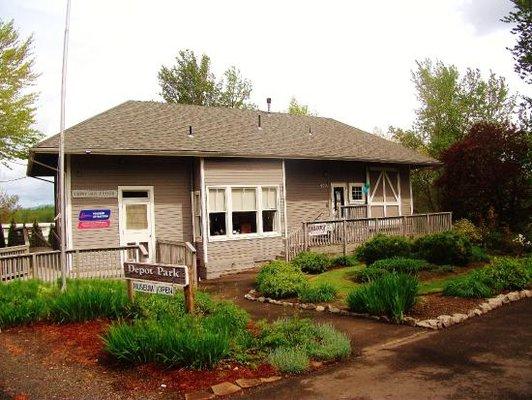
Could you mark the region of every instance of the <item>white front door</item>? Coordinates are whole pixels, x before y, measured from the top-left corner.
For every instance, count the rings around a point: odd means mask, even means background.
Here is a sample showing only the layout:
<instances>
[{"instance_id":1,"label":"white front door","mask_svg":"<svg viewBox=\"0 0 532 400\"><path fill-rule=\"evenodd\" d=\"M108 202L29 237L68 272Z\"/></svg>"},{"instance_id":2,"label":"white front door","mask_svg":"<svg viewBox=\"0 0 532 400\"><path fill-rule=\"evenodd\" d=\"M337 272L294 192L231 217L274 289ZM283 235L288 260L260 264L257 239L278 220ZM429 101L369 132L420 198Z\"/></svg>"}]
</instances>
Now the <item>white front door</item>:
<instances>
[{"instance_id":1,"label":"white front door","mask_svg":"<svg viewBox=\"0 0 532 400\"><path fill-rule=\"evenodd\" d=\"M153 261L154 247L154 232L153 209L153 187L123 187L119 189L120 239L121 245L126 245L143 244L148 251L149 255L148 257L149 261Z\"/></svg>"}]
</instances>

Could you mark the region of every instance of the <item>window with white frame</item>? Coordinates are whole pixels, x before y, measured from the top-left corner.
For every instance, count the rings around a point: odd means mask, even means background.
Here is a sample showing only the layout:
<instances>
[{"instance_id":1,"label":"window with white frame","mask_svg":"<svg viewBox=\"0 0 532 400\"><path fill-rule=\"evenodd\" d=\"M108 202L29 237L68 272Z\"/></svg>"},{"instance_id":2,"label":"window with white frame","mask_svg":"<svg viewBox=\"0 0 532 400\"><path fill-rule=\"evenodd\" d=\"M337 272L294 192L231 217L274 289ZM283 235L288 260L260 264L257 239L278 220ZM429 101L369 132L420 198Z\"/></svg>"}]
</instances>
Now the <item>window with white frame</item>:
<instances>
[{"instance_id":1,"label":"window with white frame","mask_svg":"<svg viewBox=\"0 0 532 400\"><path fill-rule=\"evenodd\" d=\"M226 197L225 188L210 188L208 194L209 200L208 198L209 231L210 236L219 236L227 234L226 207Z\"/></svg>"},{"instance_id":2,"label":"window with white frame","mask_svg":"<svg viewBox=\"0 0 532 400\"><path fill-rule=\"evenodd\" d=\"M228 238L237 238L244 235L267 236L279 232L279 203L277 186L226 186L222 187L208 187L208 197L209 233L210 237L222 236Z\"/></svg>"},{"instance_id":3,"label":"window with white frame","mask_svg":"<svg viewBox=\"0 0 532 400\"><path fill-rule=\"evenodd\" d=\"M349 199L350 203L364 203L365 201L364 184L362 183L350 183L349 188Z\"/></svg>"},{"instance_id":4,"label":"window with white frame","mask_svg":"<svg viewBox=\"0 0 532 400\"><path fill-rule=\"evenodd\" d=\"M278 230L277 224L278 216L278 206L277 187L262 187L262 224L263 232L274 232Z\"/></svg>"},{"instance_id":5,"label":"window with white frame","mask_svg":"<svg viewBox=\"0 0 532 400\"><path fill-rule=\"evenodd\" d=\"M194 221L194 234L195 238L198 238L202 236L201 217L201 195L199 191L195 191L193 194L193 199Z\"/></svg>"}]
</instances>

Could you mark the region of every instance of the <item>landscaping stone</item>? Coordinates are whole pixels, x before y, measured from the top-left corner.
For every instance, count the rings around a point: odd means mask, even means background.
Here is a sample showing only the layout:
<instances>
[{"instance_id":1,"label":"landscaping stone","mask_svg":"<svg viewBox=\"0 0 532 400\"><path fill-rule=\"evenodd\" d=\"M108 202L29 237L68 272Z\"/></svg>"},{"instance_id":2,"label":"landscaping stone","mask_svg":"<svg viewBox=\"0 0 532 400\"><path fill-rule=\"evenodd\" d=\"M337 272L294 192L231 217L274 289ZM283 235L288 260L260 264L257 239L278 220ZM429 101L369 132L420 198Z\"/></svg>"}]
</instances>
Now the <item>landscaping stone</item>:
<instances>
[{"instance_id":1,"label":"landscaping stone","mask_svg":"<svg viewBox=\"0 0 532 400\"><path fill-rule=\"evenodd\" d=\"M256 293L258 292L254 289L252 289L248 292L252 294Z\"/></svg>"},{"instance_id":2,"label":"landscaping stone","mask_svg":"<svg viewBox=\"0 0 532 400\"><path fill-rule=\"evenodd\" d=\"M236 380L236 384L243 388L248 388L257 386L261 384L262 383L260 379L258 378L242 378Z\"/></svg>"},{"instance_id":3,"label":"landscaping stone","mask_svg":"<svg viewBox=\"0 0 532 400\"><path fill-rule=\"evenodd\" d=\"M316 305L312 304L307 304L306 307L307 305L307 309L316 309Z\"/></svg>"},{"instance_id":4,"label":"landscaping stone","mask_svg":"<svg viewBox=\"0 0 532 400\"><path fill-rule=\"evenodd\" d=\"M417 320L414 318L410 317L406 316L408 317L404 317L403 321L406 325L415 326L416 326Z\"/></svg>"},{"instance_id":5,"label":"landscaping stone","mask_svg":"<svg viewBox=\"0 0 532 400\"><path fill-rule=\"evenodd\" d=\"M529 298L532 297L532 290L524 290L525 296Z\"/></svg>"},{"instance_id":6,"label":"landscaping stone","mask_svg":"<svg viewBox=\"0 0 532 400\"><path fill-rule=\"evenodd\" d=\"M283 302L283 306L293 306L293 303L291 302Z\"/></svg>"},{"instance_id":7,"label":"landscaping stone","mask_svg":"<svg viewBox=\"0 0 532 400\"><path fill-rule=\"evenodd\" d=\"M510 301L515 301L520 299L520 295L519 292L512 292L508 294L507 297L509 300Z\"/></svg>"},{"instance_id":8,"label":"landscaping stone","mask_svg":"<svg viewBox=\"0 0 532 400\"><path fill-rule=\"evenodd\" d=\"M185 399L188 400L209 400L214 398L215 394L211 392L204 390L194 392L185 394Z\"/></svg>"},{"instance_id":9,"label":"landscaping stone","mask_svg":"<svg viewBox=\"0 0 532 400\"><path fill-rule=\"evenodd\" d=\"M447 315L442 315L438 317L437 320L439 320L444 327L447 327L453 324L453 321L451 316Z\"/></svg>"},{"instance_id":10,"label":"landscaping stone","mask_svg":"<svg viewBox=\"0 0 532 400\"><path fill-rule=\"evenodd\" d=\"M235 393L243 389L241 387L234 384L226 381L216 385L211 386L211 388L215 395L219 396L223 396Z\"/></svg>"},{"instance_id":11,"label":"landscaping stone","mask_svg":"<svg viewBox=\"0 0 532 400\"><path fill-rule=\"evenodd\" d=\"M260 302L265 302L265 297L261 296L256 299Z\"/></svg>"},{"instance_id":12,"label":"landscaping stone","mask_svg":"<svg viewBox=\"0 0 532 400\"><path fill-rule=\"evenodd\" d=\"M460 313L456 313L452 315L452 319L453 323L459 323L467 319L469 317L465 314Z\"/></svg>"},{"instance_id":13,"label":"landscaping stone","mask_svg":"<svg viewBox=\"0 0 532 400\"><path fill-rule=\"evenodd\" d=\"M310 362L310 366L313 368L320 368L323 364L323 362L312 360Z\"/></svg>"},{"instance_id":14,"label":"landscaping stone","mask_svg":"<svg viewBox=\"0 0 532 400\"><path fill-rule=\"evenodd\" d=\"M336 307L334 307L330 305L328 307L329 312L334 313L339 313L340 309Z\"/></svg>"},{"instance_id":15,"label":"landscaping stone","mask_svg":"<svg viewBox=\"0 0 532 400\"><path fill-rule=\"evenodd\" d=\"M479 307L482 312L485 313L493 309L492 305L488 303L482 303Z\"/></svg>"},{"instance_id":16,"label":"landscaping stone","mask_svg":"<svg viewBox=\"0 0 532 400\"><path fill-rule=\"evenodd\" d=\"M497 308L501 306L502 306L503 303L501 299L497 298L492 298L488 300L488 305L489 303L492 307L493 308Z\"/></svg>"},{"instance_id":17,"label":"landscaping stone","mask_svg":"<svg viewBox=\"0 0 532 400\"><path fill-rule=\"evenodd\" d=\"M316 311L317 311L321 312L325 310L325 307L323 306L316 306Z\"/></svg>"},{"instance_id":18,"label":"landscaping stone","mask_svg":"<svg viewBox=\"0 0 532 400\"><path fill-rule=\"evenodd\" d=\"M265 383L269 383L277 381L281 379L281 376L269 376L271 377L261 378L260 377L261 382Z\"/></svg>"},{"instance_id":19,"label":"landscaping stone","mask_svg":"<svg viewBox=\"0 0 532 400\"><path fill-rule=\"evenodd\" d=\"M431 320L423 320L418 322L417 321L416 326L417 326L430 329L434 329L434 327L430 321Z\"/></svg>"},{"instance_id":20,"label":"landscaping stone","mask_svg":"<svg viewBox=\"0 0 532 400\"><path fill-rule=\"evenodd\" d=\"M244 296L244 297L249 300L254 300L254 297L250 294L249 293Z\"/></svg>"}]
</instances>

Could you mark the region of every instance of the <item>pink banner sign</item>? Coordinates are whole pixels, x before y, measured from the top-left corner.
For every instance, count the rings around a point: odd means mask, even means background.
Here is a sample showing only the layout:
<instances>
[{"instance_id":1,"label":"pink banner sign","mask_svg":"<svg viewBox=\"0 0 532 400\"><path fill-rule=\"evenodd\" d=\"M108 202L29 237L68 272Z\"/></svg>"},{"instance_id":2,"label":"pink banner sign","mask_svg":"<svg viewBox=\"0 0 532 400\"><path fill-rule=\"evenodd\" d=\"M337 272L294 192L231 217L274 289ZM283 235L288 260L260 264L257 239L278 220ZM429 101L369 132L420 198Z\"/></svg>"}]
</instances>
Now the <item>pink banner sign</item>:
<instances>
[{"instance_id":1,"label":"pink banner sign","mask_svg":"<svg viewBox=\"0 0 532 400\"><path fill-rule=\"evenodd\" d=\"M102 229L109 228L110 226L110 221L108 220L101 221L96 220L92 221L79 221L78 224L78 229Z\"/></svg>"}]
</instances>

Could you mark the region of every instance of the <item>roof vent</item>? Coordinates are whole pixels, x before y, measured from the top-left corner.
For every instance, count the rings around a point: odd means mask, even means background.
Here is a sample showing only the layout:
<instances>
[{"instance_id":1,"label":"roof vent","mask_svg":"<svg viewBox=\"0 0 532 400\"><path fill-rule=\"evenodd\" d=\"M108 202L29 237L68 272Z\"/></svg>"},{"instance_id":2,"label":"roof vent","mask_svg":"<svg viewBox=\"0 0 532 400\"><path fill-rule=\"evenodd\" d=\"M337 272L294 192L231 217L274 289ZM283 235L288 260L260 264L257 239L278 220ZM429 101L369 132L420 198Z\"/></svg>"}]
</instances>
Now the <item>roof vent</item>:
<instances>
[{"instance_id":1,"label":"roof vent","mask_svg":"<svg viewBox=\"0 0 532 400\"><path fill-rule=\"evenodd\" d=\"M311 137L312 135L312 129L310 125L308 127L308 132Z\"/></svg>"},{"instance_id":2,"label":"roof vent","mask_svg":"<svg viewBox=\"0 0 532 400\"><path fill-rule=\"evenodd\" d=\"M269 114L271 110L271 98L268 97L266 100L267 104L267 110Z\"/></svg>"},{"instance_id":3,"label":"roof vent","mask_svg":"<svg viewBox=\"0 0 532 400\"><path fill-rule=\"evenodd\" d=\"M189 127L188 137L190 138L194 137L193 133L193 129L191 125Z\"/></svg>"}]
</instances>

